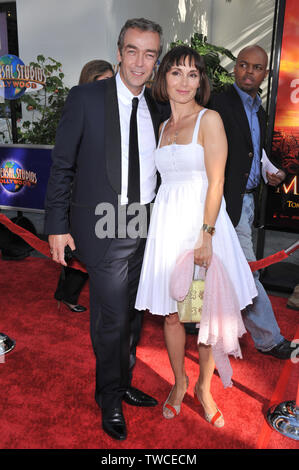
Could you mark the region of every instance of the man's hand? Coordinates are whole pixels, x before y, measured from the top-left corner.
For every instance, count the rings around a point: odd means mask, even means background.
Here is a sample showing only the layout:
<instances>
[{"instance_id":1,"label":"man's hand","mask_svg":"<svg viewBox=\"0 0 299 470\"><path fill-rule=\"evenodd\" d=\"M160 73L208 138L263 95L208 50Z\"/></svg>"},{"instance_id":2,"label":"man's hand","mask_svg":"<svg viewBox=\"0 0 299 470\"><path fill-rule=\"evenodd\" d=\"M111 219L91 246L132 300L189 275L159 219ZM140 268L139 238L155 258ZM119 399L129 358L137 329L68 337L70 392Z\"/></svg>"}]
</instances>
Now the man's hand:
<instances>
[{"instance_id":1,"label":"man's hand","mask_svg":"<svg viewBox=\"0 0 299 470\"><path fill-rule=\"evenodd\" d=\"M75 250L75 245L74 240L70 234L68 233L69 234L49 235L48 239L53 261L54 261L63 265L63 266L67 266L67 264L64 259L64 251L66 246L68 245L72 251Z\"/></svg>"},{"instance_id":2,"label":"man's hand","mask_svg":"<svg viewBox=\"0 0 299 470\"><path fill-rule=\"evenodd\" d=\"M282 170L278 170L275 174L273 173L266 172L266 175L268 180L268 184L271 186L276 186L283 182L286 177L286 173Z\"/></svg>"}]
</instances>

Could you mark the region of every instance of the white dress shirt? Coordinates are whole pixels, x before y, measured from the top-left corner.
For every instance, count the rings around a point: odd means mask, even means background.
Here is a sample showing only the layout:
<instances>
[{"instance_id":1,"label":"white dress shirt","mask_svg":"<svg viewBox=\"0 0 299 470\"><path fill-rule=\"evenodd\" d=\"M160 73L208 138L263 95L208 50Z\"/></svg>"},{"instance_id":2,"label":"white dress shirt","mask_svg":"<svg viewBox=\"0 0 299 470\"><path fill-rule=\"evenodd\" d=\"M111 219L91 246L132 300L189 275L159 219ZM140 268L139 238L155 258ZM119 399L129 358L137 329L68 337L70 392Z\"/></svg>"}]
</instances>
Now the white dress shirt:
<instances>
[{"instance_id":1,"label":"white dress shirt","mask_svg":"<svg viewBox=\"0 0 299 470\"><path fill-rule=\"evenodd\" d=\"M154 151L156 147L156 140L152 120L144 95L144 86L142 92L137 97L139 101L137 111L137 122L140 170L140 199L141 204L146 204L150 202L154 199L157 180L155 163L154 158ZM116 76L116 84L119 110L121 137L121 204L127 204L128 200L127 196L128 180L128 163L129 137L130 119L132 107L132 99L135 97L122 81L119 72Z\"/></svg>"}]
</instances>

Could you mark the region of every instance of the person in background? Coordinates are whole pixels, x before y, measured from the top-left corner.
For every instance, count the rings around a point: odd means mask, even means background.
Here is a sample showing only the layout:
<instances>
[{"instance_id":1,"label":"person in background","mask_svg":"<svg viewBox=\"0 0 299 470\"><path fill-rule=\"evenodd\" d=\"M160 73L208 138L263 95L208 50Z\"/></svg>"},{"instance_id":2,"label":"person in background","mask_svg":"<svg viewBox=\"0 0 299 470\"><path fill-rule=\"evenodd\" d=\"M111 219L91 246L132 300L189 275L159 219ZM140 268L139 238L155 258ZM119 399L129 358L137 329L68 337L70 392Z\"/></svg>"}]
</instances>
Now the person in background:
<instances>
[{"instance_id":1,"label":"person in background","mask_svg":"<svg viewBox=\"0 0 299 470\"><path fill-rule=\"evenodd\" d=\"M88 62L84 65L81 71L79 79L79 85L93 82L97 80L101 80L113 77L114 75L114 71L112 65L108 62L104 60L95 59Z\"/></svg>"},{"instance_id":2,"label":"person in background","mask_svg":"<svg viewBox=\"0 0 299 470\"><path fill-rule=\"evenodd\" d=\"M258 196L261 177L261 165L262 151L265 145L266 129L266 114L263 108L258 93L260 86L268 73L267 69L268 57L264 49L257 45L246 47L239 52L234 69L235 83L223 92L213 95L208 107L218 112L223 120L228 142L228 156L225 174L224 196L226 201L227 211L235 227L241 246L248 262L256 260L253 245L252 231L258 200ZM293 350L290 342L281 335L270 301L264 288L259 280L259 274L257 270L254 274L258 295L251 304L242 312L245 326L251 335L257 350L262 353L281 359L289 359ZM268 185L277 186L284 180L286 175L282 169L275 174L267 173Z\"/></svg>"},{"instance_id":3,"label":"person in background","mask_svg":"<svg viewBox=\"0 0 299 470\"><path fill-rule=\"evenodd\" d=\"M299 310L299 284L297 284L294 288L294 289L291 295L288 299L287 303L287 307L294 310Z\"/></svg>"},{"instance_id":4,"label":"person in background","mask_svg":"<svg viewBox=\"0 0 299 470\"><path fill-rule=\"evenodd\" d=\"M62 266L60 275L54 297L58 302L59 307L61 302L66 305L72 312L79 313L86 311L86 307L78 304L78 298L88 278L88 273L68 267ZM104 60L95 59L86 63L81 70L79 81L79 85L113 77L114 73L112 65L108 62Z\"/></svg>"}]
</instances>

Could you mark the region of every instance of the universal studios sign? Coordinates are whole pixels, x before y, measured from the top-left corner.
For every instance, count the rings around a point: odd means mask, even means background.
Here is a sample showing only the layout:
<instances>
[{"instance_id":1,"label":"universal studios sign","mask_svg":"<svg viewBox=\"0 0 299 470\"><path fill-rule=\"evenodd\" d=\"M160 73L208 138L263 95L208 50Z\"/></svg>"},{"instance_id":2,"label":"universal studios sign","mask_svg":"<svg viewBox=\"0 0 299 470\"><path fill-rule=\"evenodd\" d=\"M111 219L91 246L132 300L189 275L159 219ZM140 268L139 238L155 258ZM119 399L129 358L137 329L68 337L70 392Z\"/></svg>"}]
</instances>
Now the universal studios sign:
<instances>
[{"instance_id":1,"label":"universal studios sign","mask_svg":"<svg viewBox=\"0 0 299 470\"><path fill-rule=\"evenodd\" d=\"M25 92L37 91L45 86L46 82L46 77L43 69L39 67L30 65L25 65L20 58L12 54L8 54L0 57L0 98L4 99L13 100L17 99L24 95Z\"/></svg>"}]
</instances>

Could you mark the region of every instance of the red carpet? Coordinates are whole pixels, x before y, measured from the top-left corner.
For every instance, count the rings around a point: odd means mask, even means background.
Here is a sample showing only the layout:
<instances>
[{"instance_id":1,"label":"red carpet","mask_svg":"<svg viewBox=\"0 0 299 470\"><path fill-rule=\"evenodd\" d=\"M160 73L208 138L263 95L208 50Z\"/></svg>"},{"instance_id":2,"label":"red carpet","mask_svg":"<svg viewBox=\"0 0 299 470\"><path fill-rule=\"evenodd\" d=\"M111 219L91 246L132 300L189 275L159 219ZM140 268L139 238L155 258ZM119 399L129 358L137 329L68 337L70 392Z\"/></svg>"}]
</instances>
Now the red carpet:
<instances>
[{"instance_id":1,"label":"red carpet","mask_svg":"<svg viewBox=\"0 0 299 470\"><path fill-rule=\"evenodd\" d=\"M285 437L267 427L266 435L264 417L286 362L262 355L255 351L251 338L248 334L241 339L243 360L232 359L234 388L224 390L218 375L214 375L212 389L214 399L225 416L226 424L222 430L215 429L204 420L202 411L193 403L192 390L198 371L195 336L188 335L186 366L190 380L188 395L183 404L181 414L174 420L165 420L162 416L162 405L169 392L173 380L163 340L162 318L146 314L142 339L139 347L133 385L158 398L159 406L152 409L136 408L123 404L128 430L128 439L122 442L114 441L101 431L101 413L94 400L94 358L89 336L88 313L72 314L63 305L59 312L53 294L59 274L59 267L47 259L37 258L28 258L18 262L0 260L1 277L0 330L16 340L16 348L4 357L6 362L0 363L1 391L1 422L0 449L258 449L261 441L266 449L298 449L298 442ZM297 328L297 312L286 309L286 298L270 297L282 332L287 338L294 339ZM298 376L298 365L291 364L289 377L280 389L281 401L296 399ZM88 290L86 286L79 302L88 306Z\"/></svg>"}]
</instances>

